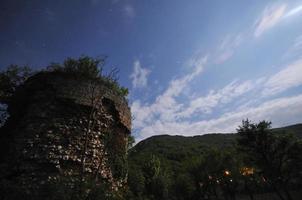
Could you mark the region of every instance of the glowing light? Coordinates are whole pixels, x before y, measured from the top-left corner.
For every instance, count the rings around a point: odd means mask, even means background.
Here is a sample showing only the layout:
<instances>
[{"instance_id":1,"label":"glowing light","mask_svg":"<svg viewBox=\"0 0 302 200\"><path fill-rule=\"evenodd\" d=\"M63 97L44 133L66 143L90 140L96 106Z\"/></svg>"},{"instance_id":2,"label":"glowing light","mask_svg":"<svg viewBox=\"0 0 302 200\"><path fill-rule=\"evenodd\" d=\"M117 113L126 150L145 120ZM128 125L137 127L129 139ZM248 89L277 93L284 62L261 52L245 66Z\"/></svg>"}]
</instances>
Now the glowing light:
<instances>
[{"instance_id":1,"label":"glowing light","mask_svg":"<svg viewBox=\"0 0 302 200\"><path fill-rule=\"evenodd\" d=\"M227 170L226 169L224 173L226 176L230 175L230 172Z\"/></svg>"},{"instance_id":2,"label":"glowing light","mask_svg":"<svg viewBox=\"0 0 302 200\"><path fill-rule=\"evenodd\" d=\"M302 5L300 6L299 6L289 11L284 17L289 17L294 15L302 11Z\"/></svg>"},{"instance_id":3,"label":"glowing light","mask_svg":"<svg viewBox=\"0 0 302 200\"><path fill-rule=\"evenodd\" d=\"M242 167L240 171L242 175L246 176L254 174L254 169L253 168L243 167L243 169Z\"/></svg>"}]
</instances>

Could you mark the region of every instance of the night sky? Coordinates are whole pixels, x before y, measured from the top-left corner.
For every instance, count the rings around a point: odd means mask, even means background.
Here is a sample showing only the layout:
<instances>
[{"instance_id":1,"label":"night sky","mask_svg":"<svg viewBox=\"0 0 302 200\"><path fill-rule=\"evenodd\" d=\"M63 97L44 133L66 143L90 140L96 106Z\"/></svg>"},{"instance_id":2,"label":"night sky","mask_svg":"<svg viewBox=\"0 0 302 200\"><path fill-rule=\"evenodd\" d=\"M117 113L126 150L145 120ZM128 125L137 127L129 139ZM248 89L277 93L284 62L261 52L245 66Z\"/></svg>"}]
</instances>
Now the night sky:
<instances>
[{"instance_id":1,"label":"night sky","mask_svg":"<svg viewBox=\"0 0 302 200\"><path fill-rule=\"evenodd\" d=\"M262 120L271 120L274 127L282 126L302 122L302 1L293 0L281 1L266 1L260 0L250 1L232 0L228 1L208 0L37 0L1 0L0 9L0 68L3 69L11 64L28 65L36 69L45 67L52 62L61 62L68 57L77 57L86 55L94 57L108 55L107 63L108 69L116 66L119 70L120 83L130 89L129 102L133 115L133 133L138 141L152 135L162 134L193 135L211 132L233 132L245 117L255 122Z\"/></svg>"}]
</instances>

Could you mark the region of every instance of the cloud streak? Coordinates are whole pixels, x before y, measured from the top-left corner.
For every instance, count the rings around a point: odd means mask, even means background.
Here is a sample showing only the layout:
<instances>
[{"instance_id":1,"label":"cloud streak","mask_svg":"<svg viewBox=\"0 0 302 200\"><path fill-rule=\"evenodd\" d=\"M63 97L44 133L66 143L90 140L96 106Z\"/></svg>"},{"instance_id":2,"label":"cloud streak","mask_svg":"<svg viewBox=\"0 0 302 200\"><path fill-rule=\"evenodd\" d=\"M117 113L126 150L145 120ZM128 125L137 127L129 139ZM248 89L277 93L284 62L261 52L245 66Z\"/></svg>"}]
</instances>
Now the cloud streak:
<instances>
[{"instance_id":1,"label":"cloud streak","mask_svg":"<svg viewBox=\"0 0 302 200\"><path fill-rule=\"evenodd\" d=\"M194 114L204 114L211 113L213 109L219 105L221 106L230 102L235 98L239 97L255 88L260 82L256 84L250 81L241 82L237 81L232 82L221 89L217 91L211 90L208 95L204 96L198 97L192 100L191 101L188 107L181 112L176 114L180 118L187 118L193 115Z\"/></svg>"},{"instance_id":2,"label":"cloud streak","mask_svg":"<svg viewBox=\"0 0 302 200\"><path fill-rule=\"evenodd\" d=\"M132 82L133 88L142 88L147 86L148 79L148 75L149 75L151 71L149 69L141 67L140 61L138 60L137 59L134 63L133 67L133 71L131 75L130 74L130 79L132 79Z\"/></svg>"},{"instance_id":3,"label":"cloud streak","mask_svg":"<svg viewBox=\"0 0 302 200\"><path fill-rule=\"evenodd\" d=\"M283 57L285 59L292 58L296 58L301 56L302 52L302 35L298 36L295 40L293 44L288 50Z\"/></svg>"},{"instance_id":4,"label":"cloud streak","mask_svg":"<svg viewBox=\"0 0 302 200\"><path fill-rule=\"evenodd\" d=\"M131 107L135 117L134 124L134 130L139 131L139 135L138 140L157 134L172 134L191 135L202 134L212 132L233 132L243 118L249 118L256 120L272 120L275 125L282 125L290 120L290 123L301 120L302 102L302 95L283 98L268 99L270 96L281 93L289 89L302 85L302 60L296 60L278 72L268 77L264 77L254 80L239 81L235 80L218 90L212 90L206 95L187 100L187 104L178 102L177 98L194 78L201 73L204 65L200 64L196 66L194 71L178 79L172 80L165 92L158 96L154 103L142 105L140 101L134 101ZM230 103L236 103L235 111L223 113L219 118L204 120L200 120L200 117L193 116L205 116L211 113L215 109L223 107ZM250 102L243 104L241 100L246 96ZM262 94L255 96L250 100L251 94ZM194 62L198 64L203 62Z\"/></svg>"},{"instance_id":5,"label":"cloud streak","mask_svg":"<svg viewBox=\"0 0 302 200\"><path fill-rule=\"evenodd\" d=\"M155 99L154 103L150 104L151 105L145 104L143 106L139 100L134 101L131 106L131 109L135 119L133 123L134 129L140 129L148 124L152 124L155 119L159 119L163 121L172 121L176 120L176 113L180 112L182 108L182 104L177 101L177 97L181 94L191 81L203 71L204 66L207 61L207 57L203 57L197 58L197 57L190 60L191 67L193 68L193 71L179 78L170 81L168 88L160 95Z\"/></svg>"},{"instance_id":6,"label":"cloud streak","mask_svg":"<svg viewBox=\"0 0 302 200\"><path fill-rule=\"evenodd\" d=\"M191 67L192 71L179 78L171 80L166 90L155 98L153 102L145 104L138 100L134 101L131 106L132 112L135 118L133 125L135 130L138 135L137 140L141 140L151 136L160 134L183 135L189 136L217 132L234 132L240 123L242 119L249 118L254 121L264 120L272 120L275 126L281 126L293 123L301 122L302 104L302 94L287 97L279 98L275 95L280 95L289 90L302 85L302 59L297 59L283 66L281 70L267 77L260 77L253 80L239 80L235 79L219 89L207 91L208 93L198 96L190 97L183 95L193 79L202 73L205 65L214 64L222 64L231 58L237 50L247 38L258 38L281 22L285 17L300 12L299 7L288 12L287 11L288 4L274 4L266 7L254 25L252 33L242 32L226 36L222 41L219 47L215 48L209 62L206 57L197 56L188 61L187 65ZM301 37L298 37L293 46L292 51L299 52L302 48Z\"/></svg>"},{"instance_id":7,"label":"cloud streak","mask_svg":"<svg viewBox=\"0 0 302 200\"><path fill-rule=\"evenodd\" d=\"M272 28L281 21L281 20L285 13L287 6L286 4L282 4L282 5L275 6L277 5L266 7L262 14L262 15L256 22L255 28L254 35L256 38L259 37L265 32Z\"/></svg>"},{"instance_id":8,"label":"cloud streak","mask_svg":"<svg viewBox=\"0 0 302 200\"><path fill-rule=\"evenodd\" d=\"M263 90L263 94L266 95L273 95L284 91L290 88L295 87L302 85L302 59L301 59L292 63L285 67L285 68L269 78L265 85L264 84L265 89Z\"/></svg>"},{"instance_id":9,"label":"cloud streak","mask_svg":"<svg viewBox=\"0 0 302 200\"><path fill-rule=\"evenodd\" d=\"M233 37L229 36L225 37L220 46L218 49L218 55L215 61L216 64L220 64L223 63L228 60L232 57L236 49L237 48L239 47L243 40L243 34L239 34Z\"/></svg>"},{"instance_id":10,"label":"cloud streak","mask_svg":"<svg viewBox=\"0 0 302 200\"><path fill-rule=\"evenodd\" d=\"M290 17L299 13L302 12L302 5L300 6L299 6L289 11L284 17Z\"/></svg>"},{"instance_id":11,"label":"cloud streak","mask_svg":"<svg viewBox=\"0 0 302 200\"><path fill-rule=\"evenodd\" d=\"M188 121L180 122L163 122L159 120L155 121L151 126L147 126L142 129L140 137L137 139L139 140L143 139L152 135L164 134L177 135L183 135L187 136L198 135L208 133L227 133L234 132L240 123L242 119L248 118L254 121L259 121L264 119L273 121L275 126L279 126L286 125L289 119L295 119L290 123L296 123L301 122L302 102L302 95L292 96L293 97L279 98L268 101L258 106L254 107L247 108L242 110L227 113L215 119L198 121L196 122L186 122Z\"/></svg>"}]
</instances>

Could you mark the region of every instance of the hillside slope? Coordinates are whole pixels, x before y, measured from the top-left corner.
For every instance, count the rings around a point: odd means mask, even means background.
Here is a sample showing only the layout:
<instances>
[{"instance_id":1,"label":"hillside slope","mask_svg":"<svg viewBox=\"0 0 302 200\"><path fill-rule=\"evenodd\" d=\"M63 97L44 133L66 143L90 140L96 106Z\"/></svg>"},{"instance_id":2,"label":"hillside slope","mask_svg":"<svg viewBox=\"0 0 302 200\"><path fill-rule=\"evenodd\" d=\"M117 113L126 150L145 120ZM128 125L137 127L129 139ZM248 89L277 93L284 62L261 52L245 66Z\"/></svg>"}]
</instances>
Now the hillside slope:
<instances>
[{"instance_id":1,"label":"hillside slope","mask_svg":"<svg viewBox=\"0 0 302 200\"><path fill-rule=\"evenodd\" d=\"M232 133L226 134L222 134L218 133L216 134L208 134L196 136L189 137L181 136L177 136L163 135L153 136L144 140L140 142L131 149L129 153L129 162L133 164L140 165L147 159L152 155L159 157L162 162L166 166L170 168L174 171L183 168L183 165L186 165L187 161L200 157L204 153L206 149L213 148L224 149L233 145L236 141L237 134ZM294 125L278 128L272 130L277 134L290 133L302 139L302 124L296 124Z\"/></svg>"}]
</instances>

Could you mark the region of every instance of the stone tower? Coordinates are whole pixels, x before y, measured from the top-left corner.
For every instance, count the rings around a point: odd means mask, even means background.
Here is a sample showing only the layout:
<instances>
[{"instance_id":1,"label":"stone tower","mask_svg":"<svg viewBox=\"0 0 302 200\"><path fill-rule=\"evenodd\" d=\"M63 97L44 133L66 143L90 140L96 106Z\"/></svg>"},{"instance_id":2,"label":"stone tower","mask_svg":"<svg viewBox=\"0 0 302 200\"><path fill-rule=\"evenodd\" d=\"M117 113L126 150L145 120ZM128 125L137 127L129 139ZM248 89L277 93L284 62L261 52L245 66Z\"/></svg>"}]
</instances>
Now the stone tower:
<instances>
[{"instance_id":1,"label":"stone tower","mask_svg":"<svg viewBox=\"0 0 302 200\"><path fill-rule=\"evenodd\" d=\"M10 110L11 115L5 126L1 130L2 134L1 172L5 172L2 178L9 184L15 185L30 194L39 191L44 187L54 184L62 184L76 191L78 184L84 181L92 181L97 185L107 184L110 189L117 191L122 186L126 178L125 164L126 160L127 140L131 130L131 113L126 99L115 90L105 81L75 77L69 74L56 72L40 72L27 80L15 93ZM88 187L87 191L92 190Z\"/></svg>"}]
</instances>

